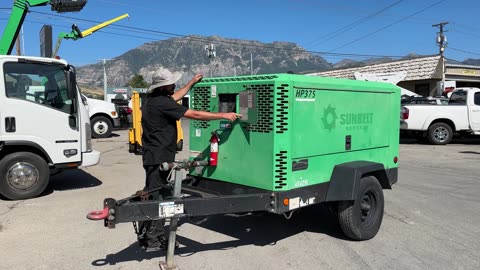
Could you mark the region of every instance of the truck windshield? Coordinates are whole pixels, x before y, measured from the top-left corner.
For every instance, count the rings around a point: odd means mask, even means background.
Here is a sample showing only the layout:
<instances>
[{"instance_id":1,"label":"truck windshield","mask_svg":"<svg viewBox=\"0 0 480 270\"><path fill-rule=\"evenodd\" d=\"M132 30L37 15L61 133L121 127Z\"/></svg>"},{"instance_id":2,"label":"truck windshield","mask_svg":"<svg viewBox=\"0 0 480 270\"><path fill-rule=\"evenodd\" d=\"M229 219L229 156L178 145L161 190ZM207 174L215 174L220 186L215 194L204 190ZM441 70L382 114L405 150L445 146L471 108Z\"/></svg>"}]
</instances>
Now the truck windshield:
<instances>
[{"instance_id":1,"label":"truck windshield","mask_svg":"<svg viewBox=\"0 0 480 270\"><path fill-rule=\"evenodd\" d=\"M452 93L452 94L449 101L449 105L466 105L466 101L467 93L466 91L456 91Z\"/></svg>"},{"instance_id":2,"label":"truck windshield","mask_svg":"<svg viewBox=\"0 0 480 270\"><path fill-rule=\"evenodd\" d=\"M67 87L66 72L63 66L57 65L50 65L39 63L22 63L10 62L4 64L3 68L6 93L7 98L13 98L20 99L32 102L58 110L70 114L73 101L67 97Z\"/></svg>"}]
</instances>

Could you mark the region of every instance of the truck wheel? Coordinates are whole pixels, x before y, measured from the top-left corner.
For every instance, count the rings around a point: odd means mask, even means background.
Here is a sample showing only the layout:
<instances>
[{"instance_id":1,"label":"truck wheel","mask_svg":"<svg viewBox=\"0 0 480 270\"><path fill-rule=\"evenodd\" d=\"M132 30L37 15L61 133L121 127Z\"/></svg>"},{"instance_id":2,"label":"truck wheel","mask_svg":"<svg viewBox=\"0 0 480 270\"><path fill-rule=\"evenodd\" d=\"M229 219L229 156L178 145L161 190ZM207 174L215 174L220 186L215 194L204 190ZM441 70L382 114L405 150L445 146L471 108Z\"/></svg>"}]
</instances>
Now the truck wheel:
<instances>
[{"instance_id":1,"label":"truck wheel","mask_svg":"<svg viewBox=\"0 0 480 270\"><path fill-rule=\"evenodd\" d=\"M47 164L44 159L37 155L29 152L18 152L6 155L0 162L0 193L7 198L14 200L32 198L41 194L48 185L50 172Z\"/></svg>"},{"instance_id":2,"label":"truck wheel","mask_svg":"<svg viewBox=\"0 0 480 270\"><path fill-rule=\"evenodd\" d=\"M453 133L452 129L449 125L445 123L440 122L434 124L429 127L428 132L428 139L431 144L438 145L445 145L451 142L451 141L453 137Z\"/></svg>"},{"instance_id":3,"label":"truck wheel","mask_svg":"<svg viewBox=\"0 0 480 270\"><path fill-rule=\"evenodd\" d=\"M112 124L110 120L106 117L102 116L95 116L91 121L92 133L92 137L97 138L105 138L109 137L112 131Z\"/></svg>"},{"instance_id":4,"label":"truck wheel","mask_svg":"<svg viewBox=\"0 0 480 270\"><path fill-rule=\"evenodd\" d=\"M378 232L383 219L384 207L384 200L382 187L377 179L373 176L369 176L361 179L357 197L354 201L343 201L338 204L338 212L339 222L342 229L346 236L355 240L367 240L373 238Z\"/></svg>"}]
</instances>

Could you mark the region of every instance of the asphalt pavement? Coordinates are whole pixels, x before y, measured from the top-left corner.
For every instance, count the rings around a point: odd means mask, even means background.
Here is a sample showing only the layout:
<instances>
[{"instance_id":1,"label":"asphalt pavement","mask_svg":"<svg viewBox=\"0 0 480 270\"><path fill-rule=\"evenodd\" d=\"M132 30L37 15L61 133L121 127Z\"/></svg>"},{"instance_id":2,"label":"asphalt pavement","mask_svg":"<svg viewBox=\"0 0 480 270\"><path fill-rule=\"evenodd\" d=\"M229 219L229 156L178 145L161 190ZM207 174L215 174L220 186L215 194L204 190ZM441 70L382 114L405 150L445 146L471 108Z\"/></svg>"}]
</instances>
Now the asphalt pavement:
<instances>
[{"instance_id":1,"label":"asphalt pavement","mask_svg":"<svg viewBox=\"0 0 480 270\"><path fill-rule=\"evenodd\" d=\"M410 269L480 269L480 138L457 139L447 146L435 146L419 144L412 140L403 140L400 149L399 181L392 190L385 190L385 213L381 229L375 238L361 242L350 241L344 237L335 218L322 206L309 207L295 212L290 220L269 213L233 215L222 215L185 220L179 228L178 239L181 245L176 251L175 262L181 270L246 269ZM91 210L102 208L103 199L109 197L119 199L130 195L143 187L144 179L141 157L128 153L128 130L117 130L111 138L94 140L94 148L102 152L100 165L77 170L66 171L52 177L48 190L38 198L21 201L0 200L0 269L95 269L99 270L122 269L158 269L159 260L165 260L165 251L145 252L138 247L132 224L118 224L116 229L103 228L103 223L87 220L85 216Z\"/></svg>"}]
</instances>

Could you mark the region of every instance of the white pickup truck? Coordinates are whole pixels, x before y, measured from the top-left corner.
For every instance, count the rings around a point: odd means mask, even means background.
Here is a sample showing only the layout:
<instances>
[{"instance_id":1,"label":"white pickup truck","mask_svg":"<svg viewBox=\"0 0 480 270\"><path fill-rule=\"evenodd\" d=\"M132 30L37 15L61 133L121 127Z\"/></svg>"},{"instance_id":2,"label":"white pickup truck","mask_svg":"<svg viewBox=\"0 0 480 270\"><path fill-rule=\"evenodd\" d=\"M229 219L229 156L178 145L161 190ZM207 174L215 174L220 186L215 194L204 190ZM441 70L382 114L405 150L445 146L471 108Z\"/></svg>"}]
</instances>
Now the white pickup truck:
<instances>
[{"instance_id":1,"label":"white pickup truck","mask_svg":"<svg viewBox=\"0 0 480 270\"><path fill-rule=\"evenodd\" d=\"M112 132L113 127L117 127L120 126L120 120L114 104L106 101L89 98L82 94L82 99L88 110L89 114L92 133L92 138L105 138L109 137Z\"/></svg>"},{"instance_id":2,"label":"white pickup truck","mask_svg":"<svg viewBox=\"0 0 480 270\"><path fill-rule=\"evenodd\" d=\"M402 108L401 123L401 131L414 132L424 138L426 137L431 144L444 145L450 143L453 137L454 132L465 134L471 134L480 135L480 88L457 88L451 95L448 105L406 105Z\"/></svg>"}]
</instances>

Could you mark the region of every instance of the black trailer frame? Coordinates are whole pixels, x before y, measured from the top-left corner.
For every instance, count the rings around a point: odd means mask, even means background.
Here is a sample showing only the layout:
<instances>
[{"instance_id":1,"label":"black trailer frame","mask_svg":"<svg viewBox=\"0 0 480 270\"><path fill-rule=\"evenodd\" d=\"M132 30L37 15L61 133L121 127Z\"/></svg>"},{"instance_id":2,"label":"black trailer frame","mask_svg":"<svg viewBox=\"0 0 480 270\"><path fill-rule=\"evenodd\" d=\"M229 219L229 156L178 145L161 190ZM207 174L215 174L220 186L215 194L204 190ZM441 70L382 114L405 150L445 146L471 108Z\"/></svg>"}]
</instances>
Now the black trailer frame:
<instances>
[{"instance_id":1,"label":"black trailer frame","mask_svg":"<svg viewBox=\"0 0 480 270\"><path fill-rule=\"evenodd\" d=\"M373 177L379 189L391 189L392 185L397 182L398 168L386 169L382 164L365 161L357 161L336 165L329 181L327 182L285 191L271 191L220 181L204 178L189 178L183 179L180 171L192 167L209 165L204 161L183 161L185 162L166 163L162 164L159 169L164 171L171 170L175 173L175 182L163 188L174 188L173 197L160 200L141 200L141 198L148 198L148 192L139 192L135 195L121 200L117 200L110 198L105 199L103 210L90 212L86 217L93 220L103 220L105 227L113 228L119 223L166 219L170 219L170 231L166 262L160 262L160 268L170 270L177 269L173 263L174 247L178 218L188 217L263 211L279 214L284 214L311 205L328 202L352 201L358 199L359 195L363 195L359 189L362 177ZM370 205L363 209L363 204L368 202L362 202L362 211L369 211ZM382 203L381 211L383 217L383 195L381 195Z\"/></svg>"}]
</instances>

